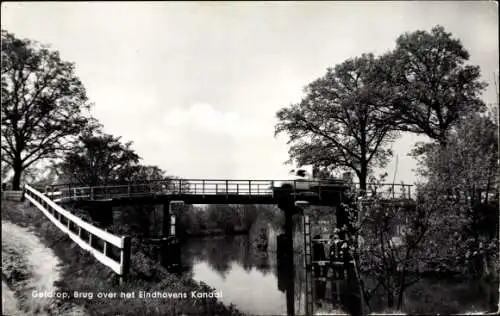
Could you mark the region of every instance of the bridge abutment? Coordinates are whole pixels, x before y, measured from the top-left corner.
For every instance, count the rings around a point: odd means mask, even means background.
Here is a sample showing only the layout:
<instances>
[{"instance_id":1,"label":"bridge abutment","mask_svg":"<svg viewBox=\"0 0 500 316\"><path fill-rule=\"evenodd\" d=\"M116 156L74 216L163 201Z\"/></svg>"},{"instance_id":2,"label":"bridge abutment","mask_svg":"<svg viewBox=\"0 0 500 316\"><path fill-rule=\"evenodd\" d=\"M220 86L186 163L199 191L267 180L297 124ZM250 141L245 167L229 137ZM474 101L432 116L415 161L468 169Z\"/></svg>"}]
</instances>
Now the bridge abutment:
<instances>
[{"instance_id":1,"label":"bridge abutment","mask_svg":"<svg viewBox=\"0 0 500 316\"><path fill-rule=\"evenodd\" d=\"M99 203L92 203L83 207L87 212L90 216L92 220L96 222L102 227L108 227L113 225L113 209L110 203L101 202Z\"/></svg>"}]
</instances>

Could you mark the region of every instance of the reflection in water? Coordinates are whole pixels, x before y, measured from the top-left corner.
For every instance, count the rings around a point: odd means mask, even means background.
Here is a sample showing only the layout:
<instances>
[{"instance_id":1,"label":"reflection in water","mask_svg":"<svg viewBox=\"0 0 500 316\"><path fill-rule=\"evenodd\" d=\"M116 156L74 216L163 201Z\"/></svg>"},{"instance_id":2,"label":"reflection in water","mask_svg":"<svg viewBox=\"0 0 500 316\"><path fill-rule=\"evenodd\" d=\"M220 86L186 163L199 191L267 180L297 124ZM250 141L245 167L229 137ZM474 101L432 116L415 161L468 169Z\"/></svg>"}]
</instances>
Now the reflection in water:
<instances>
[{"instance_id":1,"label":"reflection in water","mask_svg":"<svg viewBox=\"0 0 500 316\"><path fill-rule=\"evenodd\" d=\"M347 311L354 315L359 314L359 298L345 293L357 288L357 284L347 284L343 282L333 282L340 276L335 277L332 270L327 271L313 277L313 272L306 272L302 264L304 259L302 255L294 254L295 269L291 271L278 266L276 253L269 253L252 250L247 236L234 236L230 237L210 237L199 239L192 239L182 246L182 264L190 270L194 279L205 283L223 292L222 301L226 304L234 304L241 311L249 314L266 315L297 315L311 314L311 308L317 314L343 314ZM443 280L437 281L422 280L423 281L412 286L405 298L407 313L418 314L433 314L437 312L447 314L454 314L466 310L487 310L487 289L476 289L463 282L447 283ZM382 292L371 300L373 311L382 312L385 308L384 299L386 295ZM497 297L498 282L491 288L493 296ZM346 303L341 308L340 301Z\"/></svg>"},{"instance_id":2,"label":"reflection in water","mask_svg":"<svg viewBox=\"0 0 500 316\"><path fill-rule=\"evenodd\" d=\"M227 304L232 303L243 312L251 314L266 315L304 315L306 311L306 281L311 282L311 289L314 285L310 274L308 280L302 265L304 259L302 255L294 254L295 269L289 269L278 265L276 254L252 250L247 236L226 237L192 239L182 246L183 252L183 265L190 269L195 280L202 281L215 288L222 291L223 295L222 301ZM321 302L315 309L330 313L338 308L331 304L332 288L324 281L326 288L323 292Z\"/></svg>"},{"instance_id":3,"label":"reflection in water","mask_svg":"<svg viewBox=\"0 0 500 316\"><path fill-rule=\"evenodd\" d=\"M286 312L285 297L283 293L277 290L276 286L277 282L277 277L273 275L265 275L255 268L246 271L240 264L233 262L230 264L231 270L225 275L225 279L217 272L205 261L199 261L193 265L193 279L202 281L222 291L223 296L221 300L226 304L234 304L242 311L250 314L269 315Z\"/></svg>"}]
</instances>

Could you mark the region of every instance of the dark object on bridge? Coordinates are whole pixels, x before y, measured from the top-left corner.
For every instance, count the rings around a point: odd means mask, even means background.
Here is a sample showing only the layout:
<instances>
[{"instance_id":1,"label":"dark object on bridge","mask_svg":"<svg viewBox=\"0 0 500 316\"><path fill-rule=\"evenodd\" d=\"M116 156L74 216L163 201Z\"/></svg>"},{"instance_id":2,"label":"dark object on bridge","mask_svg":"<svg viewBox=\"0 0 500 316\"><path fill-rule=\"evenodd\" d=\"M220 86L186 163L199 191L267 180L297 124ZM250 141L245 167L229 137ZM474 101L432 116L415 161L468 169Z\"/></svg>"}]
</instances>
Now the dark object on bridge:
<instances>
[{"instance_id":1,"label":"dark object on bridge","mask_svg":"<svg viewBox=\"0 0 500 316\"><path fill-rule=\"evenodd\" d=\"M2 191L6 191L7 189L7 183L2 183Z\"/></svg>"},{"instance_id":2,"label":"dark object on bridge","mask_svg":"<svg viewBox=\"0 0 500 316\"><path fill-rule=\"evenodd\" d=\"M181 252L179 240L174 236L169 236L161 240L160 251L160 261L161 265L168 269L168 270L172 272L180 267L180 257Z\"/></svg>"}]
</instances>

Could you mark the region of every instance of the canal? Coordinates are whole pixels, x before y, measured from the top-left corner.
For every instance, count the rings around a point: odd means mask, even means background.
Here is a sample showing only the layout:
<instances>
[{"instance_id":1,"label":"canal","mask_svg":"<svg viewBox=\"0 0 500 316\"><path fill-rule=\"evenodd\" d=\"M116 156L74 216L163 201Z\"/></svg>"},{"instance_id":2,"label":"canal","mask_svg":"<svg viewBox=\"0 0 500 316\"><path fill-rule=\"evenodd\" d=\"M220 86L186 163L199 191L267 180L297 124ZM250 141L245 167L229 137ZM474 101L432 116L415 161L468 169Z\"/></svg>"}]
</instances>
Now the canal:
<instances>
[{"instance_id":1,"label":"canal","mask_svg":"<svg viewBox=\"0 0 500 316\"><path fill-rule=\"evenodd\" d=\"M294 260L296 268L293 277L278 265L276 253L271 251L259 251L252 248L248 235L238 235L236 236L215 236L188 239L182 247L182 264L193 278L221 291L223 296L220 300L227 305L232 304L245 313L255 315L285 315L290 314L292 307L296 315L304 315L306 311L306 283L311 276L307 277L303 265L303 256L299 253L295 253ZM410 289L405 297L405 313L462 313L472 311L486 311L491 303L490 295L498 290L483 282L471 284L461 280L424 280ZM325 282L319 279L313 279L312 286L314 313L332 314L343 313L347 308L338 301L334 282ZM372 301L377 312L384 312L384 301L382 296Z\"/></svg>"}]
</instances>

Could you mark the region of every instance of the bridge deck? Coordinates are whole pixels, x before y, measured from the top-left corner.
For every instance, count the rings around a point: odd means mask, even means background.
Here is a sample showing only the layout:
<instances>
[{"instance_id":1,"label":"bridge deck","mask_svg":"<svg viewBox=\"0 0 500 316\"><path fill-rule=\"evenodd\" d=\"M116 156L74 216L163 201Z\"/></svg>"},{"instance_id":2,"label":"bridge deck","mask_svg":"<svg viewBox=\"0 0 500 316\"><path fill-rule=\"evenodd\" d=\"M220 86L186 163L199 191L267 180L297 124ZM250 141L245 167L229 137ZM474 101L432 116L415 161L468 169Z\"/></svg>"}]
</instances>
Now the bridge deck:
<instances>
[{"instance_id":1,"label":"bridge deck","mask_svg":"<svg viewBox=\"0 0 500 316\"><path fill-rule=\"evenodd\" d=\"M171 200L182 200L187 204L277 204L278 200L285 195L289 195L295 200L303 200L315 205L334 205L340 202L342 192L346 192L350 188L343 183L324 180L317 181L281 180L197 180L178 179L172 180L151 181L139 183L130 183L122 185L90 186L54 185L48 194L55 200L65 201L106 201L115 204L137 204L162 203ZM388 192L388 195L395 197L394 184ZM279 188L284 183L290 186L287 188ZM405 193L405 186L403 186L401 192Z\"/></svg>"}]
</instances>

